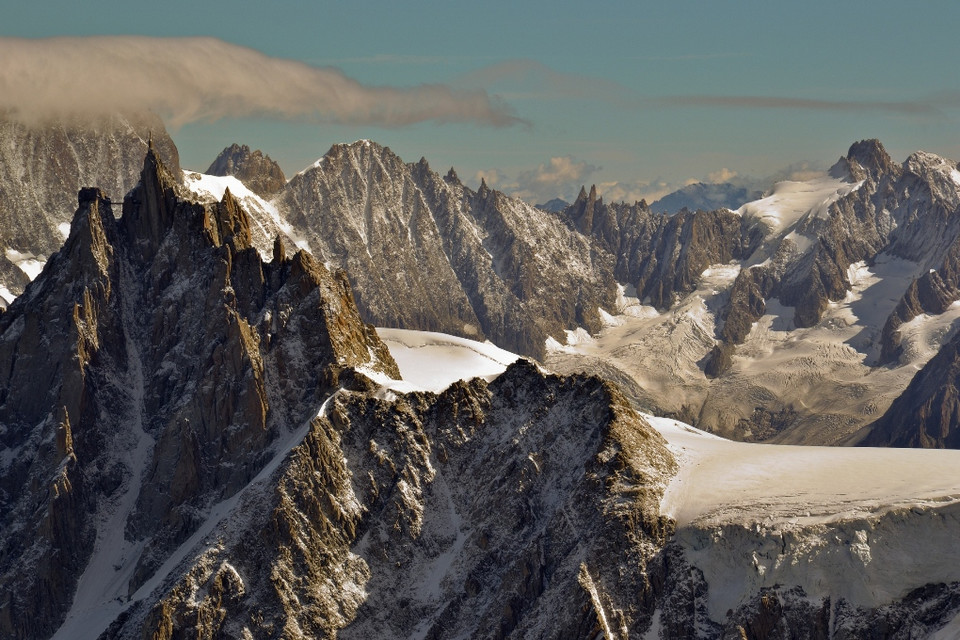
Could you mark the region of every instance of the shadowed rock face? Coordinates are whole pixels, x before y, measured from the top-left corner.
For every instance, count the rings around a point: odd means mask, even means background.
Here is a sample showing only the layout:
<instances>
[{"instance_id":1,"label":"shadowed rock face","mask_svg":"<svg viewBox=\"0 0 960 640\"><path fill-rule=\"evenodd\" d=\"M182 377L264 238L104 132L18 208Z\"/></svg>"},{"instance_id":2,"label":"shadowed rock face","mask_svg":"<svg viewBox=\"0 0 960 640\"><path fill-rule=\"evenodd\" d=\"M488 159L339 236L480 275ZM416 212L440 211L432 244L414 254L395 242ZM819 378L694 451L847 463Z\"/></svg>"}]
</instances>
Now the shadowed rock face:
<instances>
[{"instance_id":1,"label":"shadowed rock face","mask_svg":"<svg viewBox=\"0 0 960 640\"><path fill-rule=\"evenodd\" d=\"M235 176L252 191L264 198L268 199L280 191L286 185L286 179L279 165L268 156L257 150L253 151L246 145L239 146L235 143L223 150L206 171L206 174L217 176Z\"/></svg>"},{"instance_id":2,"label":"shadowed rock face","mask_svg":"<svg viewBox=\"0 0 960 640\"><path fill-rule=\"evenodd\" d=\"M4 449L0 478L0 636L19 638L44 638L58 627L69 607L79 576L89 561L117 551L107 544L134 545L114 569L131 578L117 594L132 593L197 526L205 509L245 487L269 459L275 439L309 419L344 368L363 365L396 376L396 365L371 328L359 319L345 275L332 273L303 252L265 264L251 245L248 218L228 193L220 203L199 206L183 198L176 180L152 147L145 158L138 186L125 198L123 218L116 219L110 202L99 189L82 189L68 240L0 320L0 442Z\"/></svg>"},{"instance_id":3,"label":"shadowed rock face","mask_svg":"<svg viewBox=\"0 0 960 640\"><path fill-rule=\"evenodd\" d=\"M336 394L278 474L274 488L223 531L220 545L210 550L151 608L137 610L113 630L117 637L230 637L272 635L282 628L292 637L521 637L540 636L595 637L599 632L636 634L649 626L656 586L644 569L669 535L671 524L657 513L663 486L676 467L660 436L635 414L616 390L596 378L546 376L534 366L521 360L489 385L480 380L456 383L441 394L413 394L385 402L358 388ZM245 544L254 535L258 545Z\"/></svg>"},{"instance_id":4,"label":"shadowed rock face","mask_svg":"<svg viewBox=\"0 0 960 640\"><path fill-rule=\"evenodd\" d=\"M79 189L91 185L99 186L113 201L118 201L136 185L148 141L152 136L156 151L175 176L179 176L179 156L160 119L150 114L105 117L96 121L63 121L28 124L0 115L0 198L0 282L14 295L19 295L30 279L4 253L10 249L43 260L59 249L65 238L61 230L69 225Z\"/></svg>"},{"instance_id":5,"label":"shadowed rock face","mask_svg":"<svg viewBox=\"0 0 960 640\"><path fill-rule=\"evenodd\" d=\"M860 444L864 446L918 447L933 448L960 448L960 333L939 351L916 375L903 393L892 404L884 415L870 426L870 433Z\"/></svg>"}]
</instances>

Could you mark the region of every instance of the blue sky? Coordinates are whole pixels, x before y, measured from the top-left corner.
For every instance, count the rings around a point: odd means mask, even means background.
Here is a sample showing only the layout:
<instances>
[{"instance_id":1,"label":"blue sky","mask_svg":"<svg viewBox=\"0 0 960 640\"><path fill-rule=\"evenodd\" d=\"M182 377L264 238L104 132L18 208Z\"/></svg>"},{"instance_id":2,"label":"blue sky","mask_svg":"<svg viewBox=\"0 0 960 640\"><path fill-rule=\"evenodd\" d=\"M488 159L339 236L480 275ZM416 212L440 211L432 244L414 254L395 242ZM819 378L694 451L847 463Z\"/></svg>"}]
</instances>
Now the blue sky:
<instances>
[{"instance_id":1,"label":"blue sky","mask_svg":"<svg viewBox=\"0 0 960 640\"><path fill-rule=\"evenodd\" d=\"M20 37L127 35L162 37L207 36L254 50L271 59L293 60L337 71L365 89L389 88L383 101L401 100L413 113L403 117L279 113L258 105L227 115L214 110L197 121L168 122L185 166L202 171L222 148L235 141L265 150L290 174L311 163L332 144L366 137L387 145L410 163L424 155L437 171L453 166L467 183L475 185L482 174L496 187L540 201L553 196L572 197L581 183L596 183L607 198L651 198L691 181L801 174L804 170L827 168L855 140L877 136L899 162L917 148L960 158L960 66L956 46L960 2L937 0L925 2L601 2L454 3L446 2L207 2L199 4L175 1L146 5L94 0L87 2L10 3L4 9L0 35ZM419 85L439 85L453 93L450 110L436 117L420 114L409 102L434 101ZM494 114L461 116L473 90L484 90ZM233 58L228 51L221 60L208 61L216 70Z\"/></svg>"}]
</instances>

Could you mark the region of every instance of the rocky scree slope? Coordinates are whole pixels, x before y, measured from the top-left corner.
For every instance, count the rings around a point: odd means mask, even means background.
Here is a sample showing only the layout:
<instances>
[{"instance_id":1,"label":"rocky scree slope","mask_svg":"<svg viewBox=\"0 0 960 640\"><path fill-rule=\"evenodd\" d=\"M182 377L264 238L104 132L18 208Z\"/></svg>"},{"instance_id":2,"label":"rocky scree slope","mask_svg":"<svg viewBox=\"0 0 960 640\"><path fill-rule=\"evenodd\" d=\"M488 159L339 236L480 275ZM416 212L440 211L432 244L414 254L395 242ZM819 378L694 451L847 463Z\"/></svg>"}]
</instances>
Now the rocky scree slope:
<instances>
[{"instance_id":1,"label":"rocky scree slope","mask_svg":"<svg viewBox=\"0 0 960 640\"><path fill-rule=\"evenodd\" d=\"M117 115L96 120L66 120L33 122L29 123L0 114L0 254L0 285L6 288L8 295L1 301L5 307L35 275L30 267L32 260L36 268L61 246L66 237L79 188L96 184L117 200L136 185L148 141L152 137L156 151L175 176L179 176L179 156L160 119L150 114Z\"/></svg>"},{"instance_id":2,"label":"rocky scree slope","mask_svg":"<svg viewBox=\"0 0 960 640\"><path fill-rule=\"evenodd\" d=\"M152 146L143 161L139 184L124 199L122 218L116 219L110 202L99 189L83 189L66 244L0 318L0 591L0 637L49 638L68 614L85 634L96 625L82 616L100 611L104 602L123 602L149 580L158 580L163 563L209 516L211 508L244 488L272 457L277 441L307 421L349 367L362 366L397 376L396 365L371 328L359 319L345 275L331 272L301 251L290 259L278 243L273 261L265 264L250 242L248 217L231 197L210 206L185 200L177 181Z\"/></svg>"}]
</instances>

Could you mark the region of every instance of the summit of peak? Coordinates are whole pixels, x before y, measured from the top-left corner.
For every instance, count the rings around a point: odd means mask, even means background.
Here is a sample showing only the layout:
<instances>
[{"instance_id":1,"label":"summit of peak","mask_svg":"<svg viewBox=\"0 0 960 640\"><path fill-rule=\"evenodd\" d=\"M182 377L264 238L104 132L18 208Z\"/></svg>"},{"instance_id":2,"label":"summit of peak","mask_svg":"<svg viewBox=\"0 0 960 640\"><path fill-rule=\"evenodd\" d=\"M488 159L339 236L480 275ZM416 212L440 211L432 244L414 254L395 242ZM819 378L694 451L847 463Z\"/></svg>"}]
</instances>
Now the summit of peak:
<instances>
[{"instance_id":1,"label":"summit of peak","mask_svg":"<svg viewBox=\"0 0 960 640\"><path fill-rule=\"evenodd\" d=\"M878 139L868 139L856 142L852 144L848 151L847 159L856 162L865 169L872 172L883 173L888 171L893 167L893 163L889 155Z\"/></svg>"}]
</instances>

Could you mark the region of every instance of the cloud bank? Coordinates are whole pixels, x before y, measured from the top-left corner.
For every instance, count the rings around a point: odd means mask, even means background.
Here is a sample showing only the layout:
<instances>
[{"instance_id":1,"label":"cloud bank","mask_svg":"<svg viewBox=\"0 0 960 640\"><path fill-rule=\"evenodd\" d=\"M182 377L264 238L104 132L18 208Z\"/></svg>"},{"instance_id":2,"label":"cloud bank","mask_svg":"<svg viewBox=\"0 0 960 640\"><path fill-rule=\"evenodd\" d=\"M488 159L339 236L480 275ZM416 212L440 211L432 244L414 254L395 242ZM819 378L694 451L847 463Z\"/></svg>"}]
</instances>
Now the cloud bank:
<instances>
[{"instance_id":1,"label":"cloud bank","mask_svg":"<svg viewBox=\"0 0 960 640\"><path fill-rule=\"evenodd\" d=\"M478 171L474 176L475 183L484 180L488 185L512 196L520 198L532 204L541 203L559 197L571 202L582 184L587 182L590 176L597 172L601 168L583 161L579 161L570 156L550 157L548 162L539 164L536 168L519 171L514 179L495 169Z\"/></svg>"},{"instance_id":2,"label":"cloud bank","mask_svg":"<svg viewBox=\"0 0 960 640\"><path fill-rule=\"evenodd\" d=\"M211 38L161 38L125 36L109 37L30 39L0 37L0 108L24 118L148 110L161 114L173 128L195 121L212 121L228 117L264 117L302 122L360 124L396 127L427 121L443 123L470 123L499 127L523 123L505 103L481 90L456 90L444 85L422 85L406 88L363 85L335 69L314 67L297 61L270 57L257 51Z\"/></svg>"}]
</instances>

